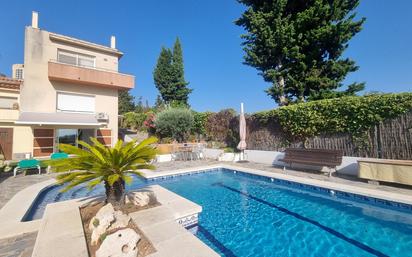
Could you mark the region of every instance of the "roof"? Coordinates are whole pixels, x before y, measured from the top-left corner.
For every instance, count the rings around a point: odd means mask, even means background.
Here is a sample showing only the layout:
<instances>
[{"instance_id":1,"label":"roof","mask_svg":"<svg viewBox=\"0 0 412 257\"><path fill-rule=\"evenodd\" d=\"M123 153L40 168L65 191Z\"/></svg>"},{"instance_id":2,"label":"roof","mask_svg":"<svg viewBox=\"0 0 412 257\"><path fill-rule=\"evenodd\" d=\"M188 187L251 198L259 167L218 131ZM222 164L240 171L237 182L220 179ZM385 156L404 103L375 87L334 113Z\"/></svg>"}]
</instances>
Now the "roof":
<instances>
[{"instance_id":1,"label":"roof","mask_svg":"<svg viewBox=\"0 0 412 257\"><path fill-rule=\"evenodd\" d=\"M117 49L102 45L82 40L67 36L55 33L50 32L49 36L51 40L53 40L67 43L72 44L83 47L106 53L112 54L118 56L119 58L123 56L123 53Z\"/></svg>"},{"instance_id":2,"label":"roof","mask_svg":"<svg viewBox=\"0 0 412 257\"><path fill-rule=\"evenodd\" d=\"M20 80L7 77L0 77L0 89L7 89L16 90L20 90L20 87L23 81L24 80Z\"/></svg>"},{"instance_id":3,"label":"roof","mask_svg":"<svg viewBox=\"0 0 412 257\"><path fill-rule=\"evenodd\" d=\"M79 126L85 126L99 127L103 124L98 121L94 114L72 113L66 113L62 112L50 113L28 112L21 112L19 117L15 124L28 125L56 125Z\"/></svg>"}]
</instances>

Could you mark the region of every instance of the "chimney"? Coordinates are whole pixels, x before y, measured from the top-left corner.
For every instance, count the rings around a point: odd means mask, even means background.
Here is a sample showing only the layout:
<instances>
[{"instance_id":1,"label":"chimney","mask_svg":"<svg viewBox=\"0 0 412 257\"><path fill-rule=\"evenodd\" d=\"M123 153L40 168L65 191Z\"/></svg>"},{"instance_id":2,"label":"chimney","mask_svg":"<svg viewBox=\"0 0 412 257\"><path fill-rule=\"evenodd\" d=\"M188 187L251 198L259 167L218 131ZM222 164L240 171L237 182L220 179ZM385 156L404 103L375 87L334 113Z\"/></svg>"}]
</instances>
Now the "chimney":
<instances>
[{"instance_id":1,"label":"chimney","mask_svg":"<svg viewBox=\"0 0 412 257\"><path fill-rule=\"evenodd\" d=\"M116 40L115 36L111 36L110 41L110 47L114 49L116 49Z\"/></svg>"},{"instance_id":2,"label":"chimney","mask_svg":"<svg viewBox=\"0 0 412 257\"><path fill-rule=\"evenodd\" d=\"M38 12L34 11L32 13L32 27L38 29Z\"/></svg>"}]
</instances>

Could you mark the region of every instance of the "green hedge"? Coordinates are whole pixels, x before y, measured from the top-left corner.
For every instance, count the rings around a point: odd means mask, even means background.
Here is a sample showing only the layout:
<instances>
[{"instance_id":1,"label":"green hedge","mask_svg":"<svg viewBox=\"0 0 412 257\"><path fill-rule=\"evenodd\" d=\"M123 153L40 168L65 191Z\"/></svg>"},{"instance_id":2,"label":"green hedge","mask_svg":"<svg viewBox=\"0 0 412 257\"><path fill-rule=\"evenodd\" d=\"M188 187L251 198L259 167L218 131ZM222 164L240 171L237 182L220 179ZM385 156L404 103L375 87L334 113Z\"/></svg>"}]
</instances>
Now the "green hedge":
<instances>
[{"instance_id":1,"label":"green hedge","mask_svg":"<svg viewBox=\"0 0 412 257\"><path fill-rule=\"evenodd\" d=\"M360 97L356 96L322 100L292 105L278 108L270 111L255 113L252 117L264 124L268 124L269 121L277 120L280 124L289 142L298 141L304 141L310 137L317 136L323 133L349 133L354 141L359 146L365 146L367 131L378 123L387 119L393 118L412 110L412 93L401 93L397 94L385 94L364 96Z\"/></svg>"}]
</instances>

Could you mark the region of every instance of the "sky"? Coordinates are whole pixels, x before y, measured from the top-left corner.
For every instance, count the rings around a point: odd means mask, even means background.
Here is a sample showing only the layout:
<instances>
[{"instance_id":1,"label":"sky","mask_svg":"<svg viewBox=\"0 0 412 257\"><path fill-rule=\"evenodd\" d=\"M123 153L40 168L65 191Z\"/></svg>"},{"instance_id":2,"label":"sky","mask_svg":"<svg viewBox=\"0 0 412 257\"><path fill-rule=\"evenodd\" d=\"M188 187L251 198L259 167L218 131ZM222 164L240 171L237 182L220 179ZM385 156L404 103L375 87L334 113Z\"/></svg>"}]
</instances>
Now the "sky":
<instances>
[{"instance_id":1,"label":"sky","mask_svg":"<svg viewBox=\"0 0 412 257\"><path fill-rule=\"evenodd\" d=\"M109 45L111 35L116 35L117 46L124 54L119 63L119 72L136 75L136 87L130 92L137 97L141 96L152 105L158 93L153 82L153 70L162 46L172 47L176 37L180 38L183 48L186 79L193 91L189 99L191 107L198 111L216 111L226 108L239 109L240 102L244 102L247 113L276 108L276 103L263 91L271 85L263 81L254 68L244 65L241 35L245 31L233 23L246 8L234 0L191 0L111 1L101 0L43 1L33 0L25 1L16 0L2 2L0 10L0 72L10 76L12 63L23 63L24 39L24 27L31 24L31 14L33 10L39 12L39 27L45 30L78 38L100 44ZM366 17L363 30L352 39L344 55L355 60L360 69L346 78L346 84L356 81L366 83L365 91L394 92L412 91L412 14L412 0L362 0L357 10L358 17Z\"/></svg>"}]
</instances>

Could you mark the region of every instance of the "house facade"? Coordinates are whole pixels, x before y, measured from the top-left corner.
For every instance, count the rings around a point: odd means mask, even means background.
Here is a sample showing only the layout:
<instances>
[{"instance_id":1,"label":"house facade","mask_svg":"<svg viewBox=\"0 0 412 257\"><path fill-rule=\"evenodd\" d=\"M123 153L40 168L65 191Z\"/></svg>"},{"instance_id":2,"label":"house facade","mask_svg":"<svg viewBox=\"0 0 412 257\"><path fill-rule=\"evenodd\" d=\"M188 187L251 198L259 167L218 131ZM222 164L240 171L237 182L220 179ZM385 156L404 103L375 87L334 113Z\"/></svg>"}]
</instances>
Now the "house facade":
<instances>
[{"instance_id":1,"label":"house facade","mask_svg":"<svg viewBox=\"0 0 412 257\"><path fill-rule=\"evenodd\" d=\"M21 83L18 93L18 117L14 119L8 128L13 129L12 158L17 159L32 157L48 156L52 153L58 151L57 147L59 143L76 145L79 140L88 141L90 137L95 137L102 143L108 146L112 145L117 141L118 129L118 91L134 88L134 76L118 72L118 63L123 54L116 47L115 37L111 38L110 46L105 46L46 31L38 28L38 14L33 12L32 25L25 28L24 59L24 79ZM6 128L7 126L0 116L0 126ZM15 137L24 138L24 143L15 141Z\"/></svg>"}]
</instances>

